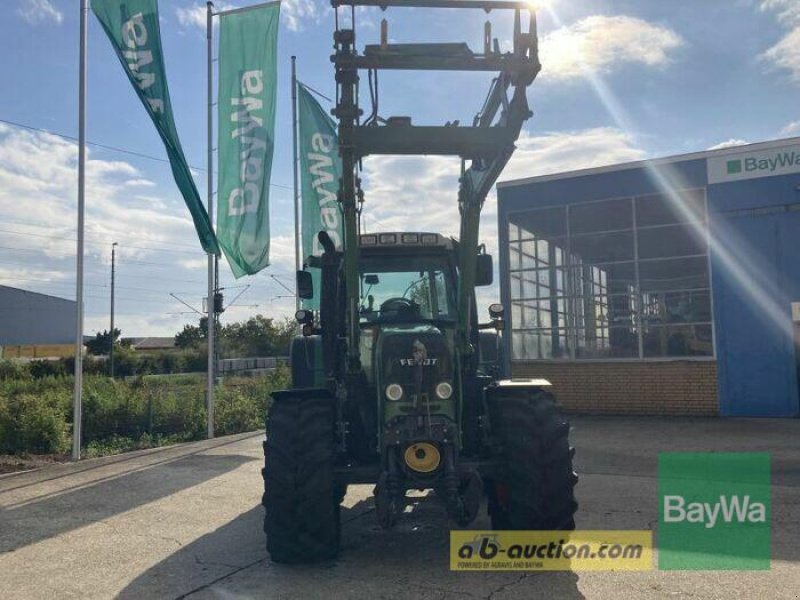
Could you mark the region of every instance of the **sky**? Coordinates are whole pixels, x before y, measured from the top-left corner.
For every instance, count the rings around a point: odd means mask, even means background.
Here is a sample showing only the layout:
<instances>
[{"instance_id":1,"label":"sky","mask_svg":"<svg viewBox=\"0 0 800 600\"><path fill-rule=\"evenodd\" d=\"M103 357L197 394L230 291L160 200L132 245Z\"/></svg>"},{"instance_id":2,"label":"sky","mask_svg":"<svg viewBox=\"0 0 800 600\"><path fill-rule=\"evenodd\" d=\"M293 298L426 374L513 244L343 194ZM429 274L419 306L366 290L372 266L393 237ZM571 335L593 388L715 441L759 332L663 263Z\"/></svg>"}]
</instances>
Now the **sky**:
<instances>
[{"instance_id":1,"label":"sky","mask_svg":"<svg viewBox=\"0 0 800 600\"><path fill-rule=\"evenodd\" d=\"M531 176L800 135L800 0L552 0L539 8L540 58L544 68L527 93L534 113L520 136L516 152L500 180ZM174 335L186 324L197 324L206 288L206 262L182 199L172 179L163 146L95 18L90 15L87 190L86 211L86 334L108 328L111 244L117 241L116 324L126 336ZM0 189L0 284L74 299L77 177L78 0L0 0L5 9L0 20ZM334 13L325 0L283 0L279 40L276 143L271 182L271 265L256 275L236 280L222 261L219 276L228 302L240 296L222 317L224 323L257 314L278 318L293 314L293 233L290 56L297 56L298 78L331 98L335 92L331 55ZM458 233L457 188L459 160L436 157L375 157L364 160L365 222L367 230L424 230ZM177 129L201 195L206 198L206 70L205 3L197 0L159 0L162 40ZM481 106L492 76L487 74L386 72L380 78L380 115L411 115L415 124L440 124L455 118L468 123ZM387 17L391 42L463 41L481 51L484 12L411 9L362 9L356 15L357 45L379 42L379 19ZM497 248L496 200L493 192L485 204L481 234L490 251ZM489 16L502 50L510 49L511 15L498 11ZM498 298L497 287L480 289L480 306ZM220 10L255 2L226 0L215 4Z\"/></svg>"}]
</instances>

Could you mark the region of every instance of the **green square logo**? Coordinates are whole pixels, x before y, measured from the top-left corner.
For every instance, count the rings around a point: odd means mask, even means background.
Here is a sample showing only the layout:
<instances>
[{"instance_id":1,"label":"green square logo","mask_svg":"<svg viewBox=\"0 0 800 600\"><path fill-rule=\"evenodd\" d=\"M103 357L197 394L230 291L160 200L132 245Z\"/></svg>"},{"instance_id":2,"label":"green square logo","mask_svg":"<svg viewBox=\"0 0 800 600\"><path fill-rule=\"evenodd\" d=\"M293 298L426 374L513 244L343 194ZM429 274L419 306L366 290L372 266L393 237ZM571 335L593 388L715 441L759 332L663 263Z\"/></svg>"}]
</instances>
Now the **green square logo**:
<instances>
[{"instance_id":1,"label":"green square logo","mask_svg":"<svg viewBox=\"0 0 800 600\"><path fill-rule=\"evenodd\" d=\"M661 570L768 570L770 566L771 511L770 504L770 455L766 453L660 453L658 470L659 514L658 543L658 563Z\"/></svg>"},{"instance_id":2,"label":"green square logo","mask_svg":"<svg viewBox=\"0 0 800 600\"><path fill-rule=\"evenodd\" d=\"M742 160L728 160L727 163L727 174L731 175L738 174L742 172Z\"/></svg>"}]
</instances>

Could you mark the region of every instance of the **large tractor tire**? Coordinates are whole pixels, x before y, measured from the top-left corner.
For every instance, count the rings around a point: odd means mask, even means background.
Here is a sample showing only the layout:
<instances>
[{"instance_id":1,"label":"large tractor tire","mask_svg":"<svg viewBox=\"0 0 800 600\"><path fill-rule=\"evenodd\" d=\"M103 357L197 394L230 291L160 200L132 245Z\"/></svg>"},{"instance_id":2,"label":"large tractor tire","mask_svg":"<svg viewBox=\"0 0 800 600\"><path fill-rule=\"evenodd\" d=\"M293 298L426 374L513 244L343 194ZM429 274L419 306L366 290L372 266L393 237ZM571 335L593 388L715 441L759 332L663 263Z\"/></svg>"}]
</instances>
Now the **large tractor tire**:
<instances>
[{"instance_id":1,"label":"large tractor tire","mask_svg":"<svg viewBox=\"0 0 800 600\"><path fill-rule=\"evenodd\" d=\"M502 443L506 468L503 478L486 481L489 512L494 530L575 530L574 515L578 507L574 494L574 487L578 480L572 465L574 450L568 443L569 424L559 411L552 395L545 391L519 391L494 399L493 413L496 424L494 428Z\"/></svg>"},{"instance_id":2,"label":"large tractor tire","mask_svg":"<svg viewBox=\"0 0 800 600\"><path fill-rule=\"evenodd\" d=\"M266 510L264 528L267 538L267 550L275 563L300 563L334 558L338 554L340 533L339 504L341 497L341 486L336 484L334 473L335 443L335 412L332 398L303 396L302 391L277 393L267 418L267 437L264 443L265 463L263 474L265 489L262 502Z\"/></svg>"}]
</instances>

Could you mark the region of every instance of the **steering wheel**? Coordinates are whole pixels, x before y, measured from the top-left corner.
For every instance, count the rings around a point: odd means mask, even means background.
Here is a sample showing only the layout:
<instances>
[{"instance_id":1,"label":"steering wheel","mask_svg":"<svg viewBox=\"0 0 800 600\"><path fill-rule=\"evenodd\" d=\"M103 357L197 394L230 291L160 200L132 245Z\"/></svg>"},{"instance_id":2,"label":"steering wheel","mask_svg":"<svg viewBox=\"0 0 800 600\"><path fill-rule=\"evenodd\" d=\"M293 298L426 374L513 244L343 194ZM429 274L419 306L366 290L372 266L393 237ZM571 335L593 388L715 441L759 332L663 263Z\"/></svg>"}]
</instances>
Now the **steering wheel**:
<instances>
[{"instance_id":1,"label":"steering wheel","mask_svg":"<svg viewBox=\"0 0 800 600\"><path fill-rule=\"evenodd\" d=\"M402 297L396 297L385 300L380 306L380 310L381 314L392 313L392 316L412 316L418 313L419 306L415 301Z\"/></svg>"}]
</instances>

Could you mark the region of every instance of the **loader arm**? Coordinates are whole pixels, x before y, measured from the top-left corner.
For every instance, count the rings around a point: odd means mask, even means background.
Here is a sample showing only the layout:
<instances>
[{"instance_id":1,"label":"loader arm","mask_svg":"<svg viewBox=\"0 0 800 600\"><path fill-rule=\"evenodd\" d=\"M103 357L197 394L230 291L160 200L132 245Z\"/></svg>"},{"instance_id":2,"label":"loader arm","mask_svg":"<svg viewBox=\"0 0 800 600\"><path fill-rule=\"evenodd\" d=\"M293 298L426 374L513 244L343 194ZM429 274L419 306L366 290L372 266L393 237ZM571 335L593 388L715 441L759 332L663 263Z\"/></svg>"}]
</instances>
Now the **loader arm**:
<instances>
[{"instance_id":1,"label":"loader arm","mask_svg":"<svg viewBox=\"0 0 800 600\"><path fill-rule=\"evenodd\" d=\"M359 255L358 214L359 182L355 170L362 158L371 155L439 155L460 156L463 165L458 194L460 222L457 352L461 361L473 353L469 340L471 305L475 285L480 213L485 199L513 152L523 124L531 116L525 92L540 70L535 14L527 2L480 0L331 0L336 16L335 53L331 58L336 70L337 103L332 112L339 122L339 140L343 171L339 192L344 218L343 246L346 296L347 341L346 370L355 378L360 371L358 310L359 298L358 260ZM359 70L414 70L499 72L492 84L483 106L470 126L459 126L457 122L436 126L415 126L409 117L378 119L376 114L362 124L363 111L358 104ZM357 6L446 8L514 11L513 49L502 53L496 39L492 40L490 23L485 24L483 53L475 53L465 43L388 44L386 20L381 23L381 44L368 46L360 54L355 47L355 24L346 29L339 28L339 8L350 8L352 24ZM524 10L530 14L528 32L522 32L521 15Z\"/></svg>"}]
</instances>

